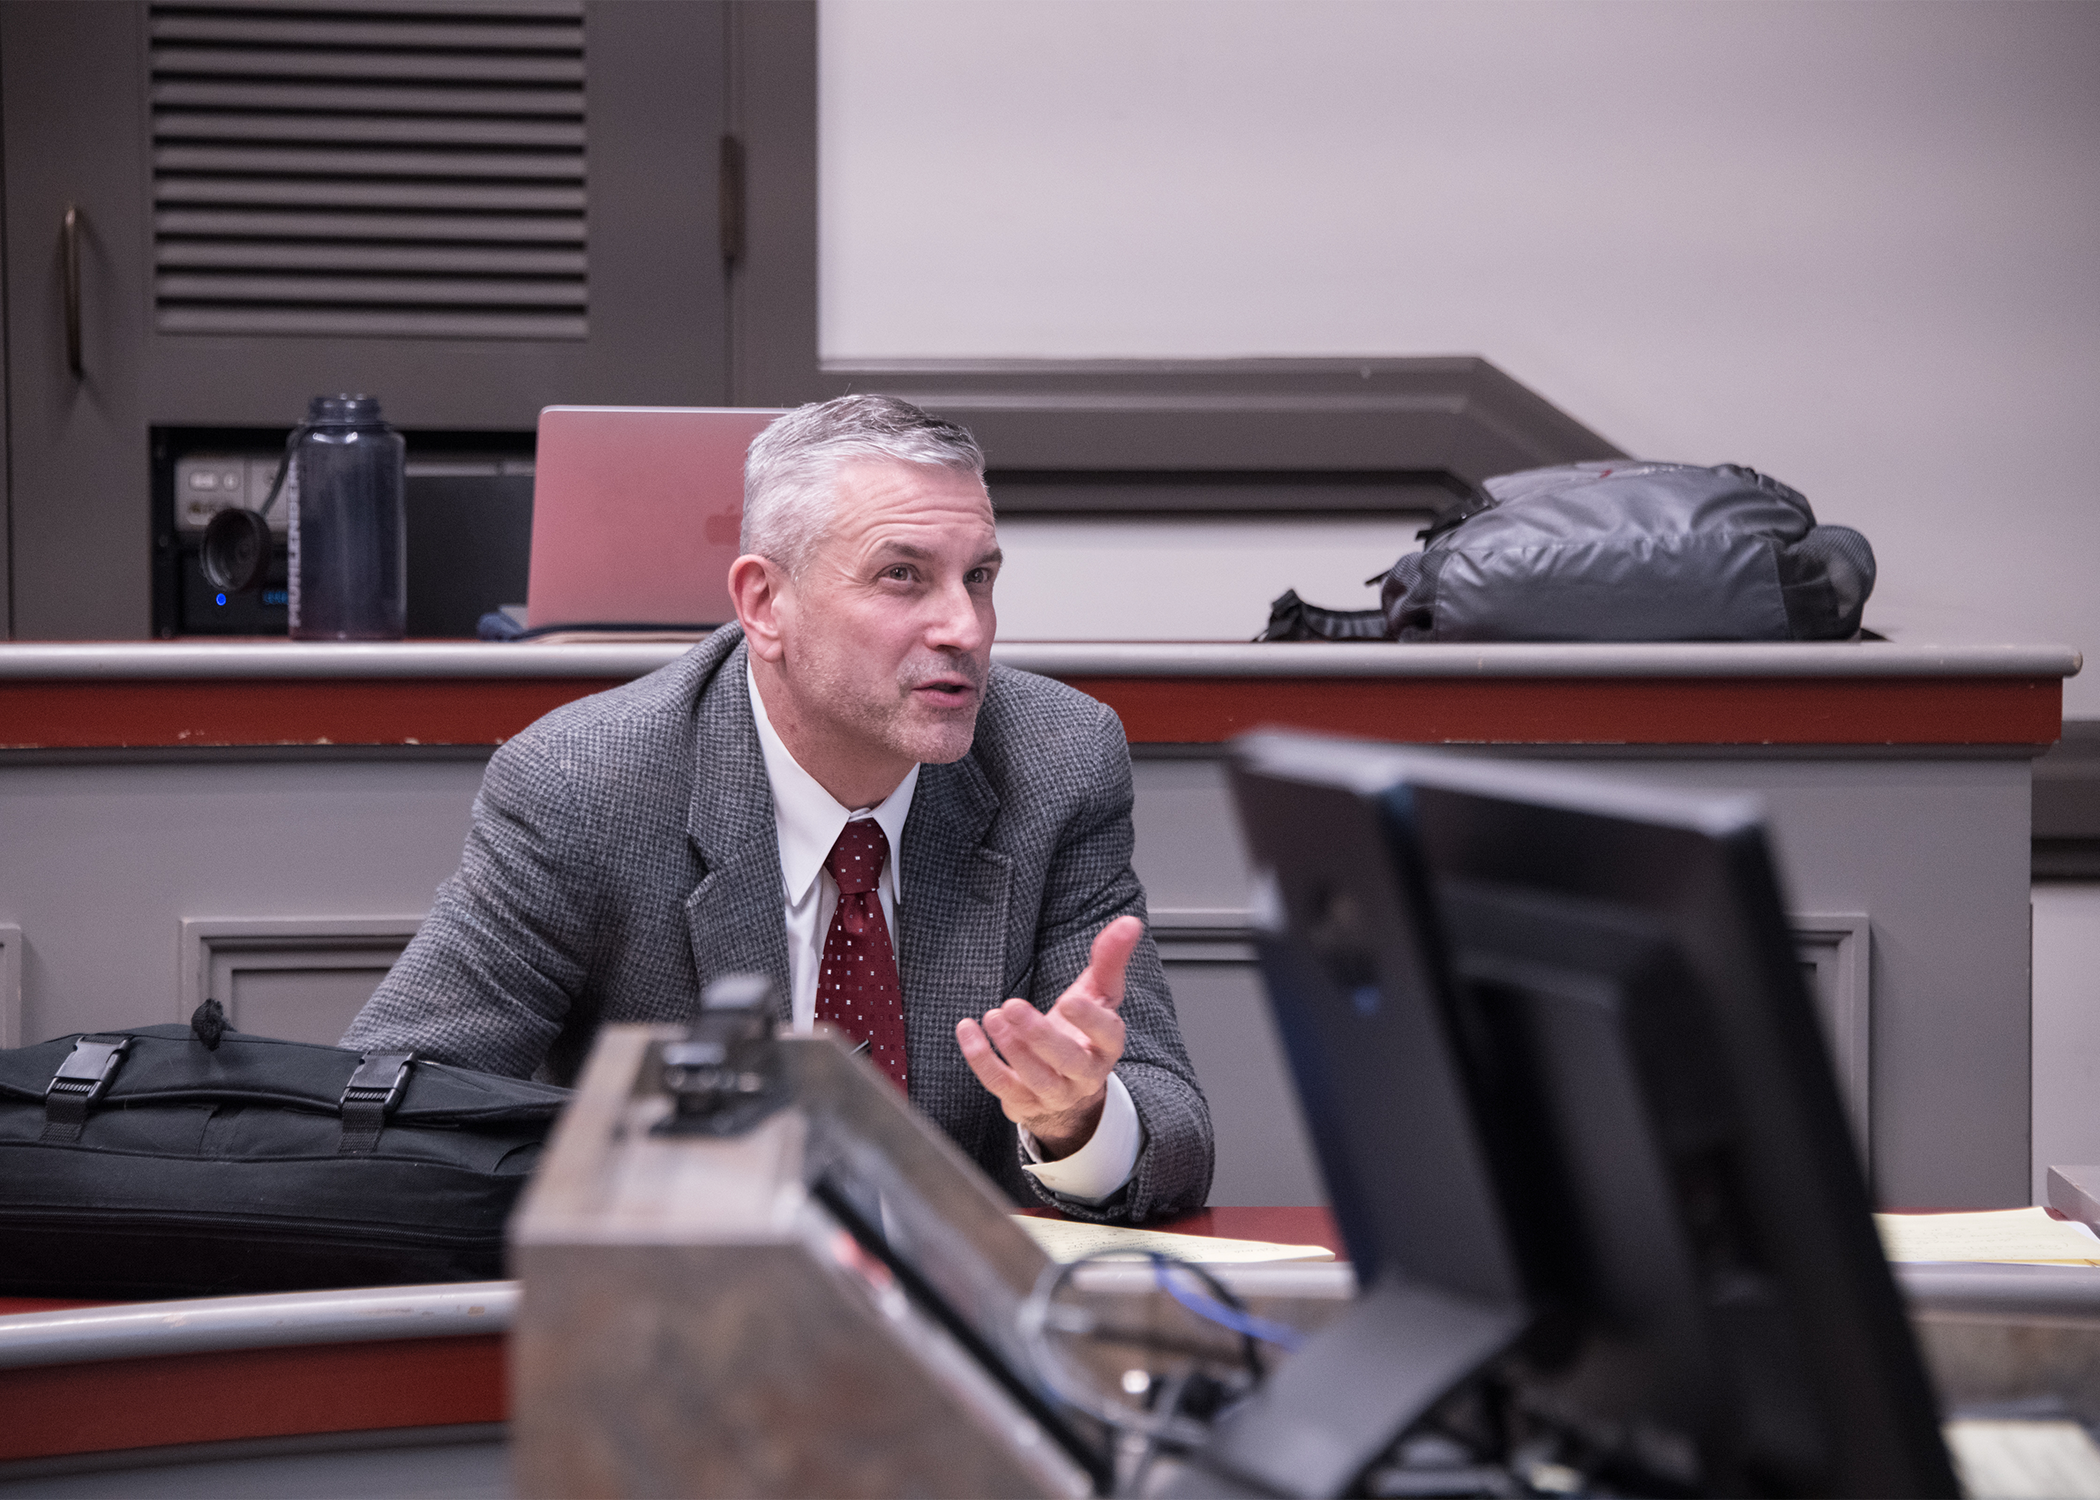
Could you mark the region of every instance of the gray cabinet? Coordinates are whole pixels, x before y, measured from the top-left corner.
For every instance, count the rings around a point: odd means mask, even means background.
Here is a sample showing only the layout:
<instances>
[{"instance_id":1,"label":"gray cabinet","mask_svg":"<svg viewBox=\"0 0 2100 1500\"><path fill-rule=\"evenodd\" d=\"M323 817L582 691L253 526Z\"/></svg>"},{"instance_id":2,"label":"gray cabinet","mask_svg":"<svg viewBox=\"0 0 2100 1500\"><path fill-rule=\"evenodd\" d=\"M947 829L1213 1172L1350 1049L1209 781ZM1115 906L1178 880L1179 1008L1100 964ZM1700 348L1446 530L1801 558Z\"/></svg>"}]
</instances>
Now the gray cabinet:
<instances>
[{"instance_id":1,"label":"gray cabinet","mask_svg":"<svg viewBox=\"0 0 2100 1500\"><path fill-rule=\"evenodd\" d=\"M4 130L6 326L10 461L12 634L25 638L141 636L147 632L150 589L149 431L155 427L288 427L317 391L370 390L404 429L523 432L546 403L725 404L728 400L728 293L718 176L729 119L729 8L716 0L631 4L552 0L381 0L321 7L9 0L0 4L0 130Z\"/></svg>"}]
</instances>

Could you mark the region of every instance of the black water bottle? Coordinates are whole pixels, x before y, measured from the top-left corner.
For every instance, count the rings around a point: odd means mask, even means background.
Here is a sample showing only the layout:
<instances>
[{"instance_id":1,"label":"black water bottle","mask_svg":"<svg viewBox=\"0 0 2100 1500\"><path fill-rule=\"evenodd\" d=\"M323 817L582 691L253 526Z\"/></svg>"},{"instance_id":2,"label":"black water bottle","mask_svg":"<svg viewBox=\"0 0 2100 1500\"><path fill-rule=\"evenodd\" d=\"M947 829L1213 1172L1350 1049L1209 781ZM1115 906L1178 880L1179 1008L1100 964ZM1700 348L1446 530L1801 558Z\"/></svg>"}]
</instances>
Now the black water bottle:
<instances>
[{"instance_id":1,"label":"black water bottle","mask_svg":"<svg viewBox=\"0 0 2100 1500\"><path fill-rule=\"evenodd\" d=\"M311 640L391 640L404 635L406 554L404 441L382 418L378 399L364 395L315 396L290 461L285 489L289 505L289 633L293 638Z\"/></svg>"}]
</instances>

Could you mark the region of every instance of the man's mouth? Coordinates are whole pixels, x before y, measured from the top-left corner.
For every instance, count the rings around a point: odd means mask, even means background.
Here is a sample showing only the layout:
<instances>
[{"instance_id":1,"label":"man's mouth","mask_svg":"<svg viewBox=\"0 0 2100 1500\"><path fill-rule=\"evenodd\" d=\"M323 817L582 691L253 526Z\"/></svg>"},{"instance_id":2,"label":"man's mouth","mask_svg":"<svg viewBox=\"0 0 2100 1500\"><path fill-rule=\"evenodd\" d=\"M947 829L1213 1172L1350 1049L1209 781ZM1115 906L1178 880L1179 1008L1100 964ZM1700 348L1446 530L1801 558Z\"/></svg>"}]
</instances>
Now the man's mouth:
<instances>
[{"instance_id":1,"label":"man's mouth","mask_svg":"<svg viewBox=\"0 0 2100 1500\"><path fill-rule=\"evenodd\" d=\"M942 706L960 707L973 703L978 691L976 685L966 678L959 676L942 676L917 684L912 691L914 695Z\"/></svg>"}]
</instances>

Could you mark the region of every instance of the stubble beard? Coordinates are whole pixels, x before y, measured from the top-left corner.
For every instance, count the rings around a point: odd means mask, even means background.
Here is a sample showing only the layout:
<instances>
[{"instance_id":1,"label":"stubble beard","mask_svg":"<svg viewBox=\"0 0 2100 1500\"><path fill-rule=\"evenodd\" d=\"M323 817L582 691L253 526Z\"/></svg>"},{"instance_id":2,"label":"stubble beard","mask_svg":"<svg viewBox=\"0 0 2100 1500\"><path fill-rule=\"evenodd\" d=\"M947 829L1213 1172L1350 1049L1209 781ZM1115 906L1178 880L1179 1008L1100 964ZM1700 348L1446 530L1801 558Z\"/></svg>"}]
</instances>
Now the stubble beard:
<instances>
[{"instance_id":1,"label":"stubble beard","mask_svg":"<svg viewBox=\"0 0 2100 1500\"><path fill-rule=\"evenodd\" d=\"M805 677L826 714L864 742L877 745L914 763L945 764L961 759L971 748L986 675L983 665L973 658L932 656L905 661L893 682L885 685L870 683L863 672L855 672L850 658L829 656L808 662ZM967 708L938 710L920 700L913 691L919 683L950 675L963 677L976 687Z\"/></svg>"}]
</instances>

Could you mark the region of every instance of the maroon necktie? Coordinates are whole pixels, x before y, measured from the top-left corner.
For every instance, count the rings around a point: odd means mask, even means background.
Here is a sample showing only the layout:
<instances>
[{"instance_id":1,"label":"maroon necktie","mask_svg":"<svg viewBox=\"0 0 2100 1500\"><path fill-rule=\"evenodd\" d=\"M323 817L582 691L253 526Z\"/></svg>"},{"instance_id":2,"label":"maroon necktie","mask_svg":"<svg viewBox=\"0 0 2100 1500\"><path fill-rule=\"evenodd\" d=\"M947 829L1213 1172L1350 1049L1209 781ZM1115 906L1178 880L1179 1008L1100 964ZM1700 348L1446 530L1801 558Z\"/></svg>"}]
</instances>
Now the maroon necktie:
<instances>
[{"instance_id":1,"label":"maroon necktie","mask_svg":"<svg viewBox=\"0 0 2100 1500\"><path fill-rule=\"evenodd\" d=\"M902 1092L907 1089L906 1037L898 969L876 886L889 851L885 833L872 818L847 822L824 865L839 889L838 903L821 954L815 1020L836 1024L858 1043L866 1043L870 1058Z\"/></svg>"}]
</instances>

